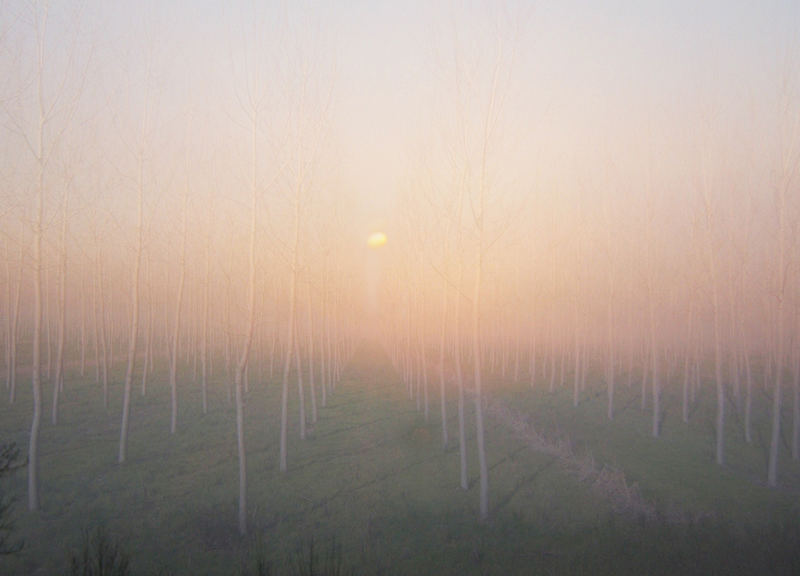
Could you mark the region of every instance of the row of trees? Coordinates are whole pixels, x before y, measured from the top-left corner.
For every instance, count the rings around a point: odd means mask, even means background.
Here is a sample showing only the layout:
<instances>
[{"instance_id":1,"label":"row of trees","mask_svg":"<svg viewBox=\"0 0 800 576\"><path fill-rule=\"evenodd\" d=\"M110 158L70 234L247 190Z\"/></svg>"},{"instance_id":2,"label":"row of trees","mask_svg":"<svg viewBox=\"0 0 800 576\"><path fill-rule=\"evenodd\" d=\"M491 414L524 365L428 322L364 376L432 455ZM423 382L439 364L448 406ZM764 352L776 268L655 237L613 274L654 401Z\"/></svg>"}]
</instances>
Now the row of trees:
<instances>
[{"instance_id":1,"label":"row of trees","mask_svg":"<svg viewBox=\"0 0 800 576\"><path fill-rule=\"evenodd\" d=\"M598 381L604 387L609 421L616 416L615 392L620 385L640 386L641 409L652 411L652 436L660 436L668 395L676 397L681 420L688 424L705 387L713 386L715 410L715 461L725 464L726 414L737 411L740 431L748 445L754 440L754 402L770 403L770 435L766 483L777 486L782 434L787 434L793 460L800 458L800 251L800 65L786 64L767 99L730 126L715 109L699 105L697 127L676 146L672 132L643 129L619 137L628 144L625 155L598 146L590 163L582 163L578 155L554 181L543 181L518 162L510 143L522 139L506 107L515 97L514 45L519 22L493 13L478 33L455 26L445 37L446 54L440 75L445 104L430 114L438 119L402 196L403 218L394 231L398 248L389 250L382 322L385 343L419 410L429 417L429 382L439 387L443 447L450 443L445 400L457 393L461 486L466 490L465 389L474 397L481 519L488 514L483 408L487 375L533 386L570 387L576 407ZM649 109L646 126L664 124L653 117L666 112ZM787 384L791 386L790 412L784 409Z\"/></svg>"},{"instance_id":2,"label":"row of trees","mask_svg":"<svg viewBox=\"0 0 800 576\"><path fill-rule=\"evenodd\" d=\"M165 37L159 37L156 15L143 23L141 51L109 61L113 46L97 53L91 13L35 1L3 16L4 109L2 182L4 370L8 401L15 404L17 387L31 378L33 406L27 458L29 510L40 508L38 447L46 390L52 393L50 421L57 426L66 370L95 379L107 410L121 410L118 463L126 462L130 422L135 416L135 390L146 396L155 365L164 359L168 365L171 399L170 435L179 430L179 381L189 378L202 389L202 412L208 411L208 381L224 370L229 401L235 402L240 482L239 531L246 533L246 496L245 399L254 374L260 387L268 377L282 373L280 470L286 472L289 381L296 374L300 404L300 435L306 437L306 421L316 422L318 403L324 408L353 345L352 312L357 295L346 289L353 264L340 256L354 240L339 224L347 199L320 170L326 162L328 110L333 79L326 64L318 62L311 47L273 39L272 20L257 11L242 20L236 55L226 62L231 88L222 126L203 102L191 98L190 72L178 88L165 80ZM109 405L109 391L124 363L121 407ZM170 100L178 90L186 96L177 119ZM304 398L311 398L310 415L305 411ZM183 60L189 71L200 63Z\"/></svg>"},{"instance_id":3,"label":"row of trees","mask_svg":"<svg viewBox=\"0 0 800 576\"><path fill-rule=\"evenodd\" d=\"M800 101L796 67L787 66L768 103L739 116L739 124L700 106L689 138L670 131L668 115L651 124L652 110L585 154L577 151L543 176L520 111L518 40L525 20L517 14L467 7L441 37L439 59L419 152L380 253L381 283L362 282L365 247L351 198L337 182L329 145L333 74L323 55L291 37L299 22L250 7L231 32L226 56L197 54L160 33L156 15L130 25L135 42L96 49L95 14L34 1L2 20L2 203L4 358L9 402L30 366L33 406L28 451L29 509L38 509L38 442L45 392L52 392L50 419L57 426L65 368L93 371L107 410L115 367L125 362L118 462L126 462L129 422L135 416L134 385L145 395L156 358L167 359L171 397L170 434L178 432L181 370L190 365L206 411L208 385L223 358L230 401L235 403L240 487L239 530L246 533L245 398L255 372L281 379L280 471L286 471L290 376L297 373L302 437L326 398L364 326L364 309L375 312L388 351L421 411L430 418L431 385L438 385L443 446L451 442L446 410L448 395L457 394L461 486L467 489L467 402L474 401L481 518L489 512L483 407L489 374L551 388L570 386L576 406L598 378L605 388L609 421L617 411L615 392L620 383L640 386L641 408L652 411L652 435L661 434L665 392L678 391L683 421L689 422L698 393L713 383L716 407L715 458L724 464L726 411L739 410L746 442L753 441L753 404L764 389L773 405L767 483L777 484L785 385L792 382L792 456L800 457L800 311L797 228L800 217ZM205 76L227 80L210 86Z\"/></svg>"}]
</instances>

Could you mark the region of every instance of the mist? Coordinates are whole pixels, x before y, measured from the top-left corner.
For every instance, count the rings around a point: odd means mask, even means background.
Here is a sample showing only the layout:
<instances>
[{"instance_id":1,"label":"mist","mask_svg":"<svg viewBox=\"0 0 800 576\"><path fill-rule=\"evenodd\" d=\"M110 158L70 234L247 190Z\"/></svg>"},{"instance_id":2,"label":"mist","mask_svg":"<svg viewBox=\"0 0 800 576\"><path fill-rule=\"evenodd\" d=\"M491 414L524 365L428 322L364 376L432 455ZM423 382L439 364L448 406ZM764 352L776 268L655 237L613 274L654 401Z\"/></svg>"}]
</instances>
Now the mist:
<instances>
[{"instance_id":1,"label":"mist","mask_svg":"<svg viewBox=\"0 0 800 576\"><path fill-rule=\"evenodd\" d=\"M290 573L316 561L322 573L449 573L627 573L790 572L797 565L800 477L800 12L796 4L581 2L370 2L137 3L0 1L0 309L4 395L0 407L0 572L63 573L70 561L113 552L121 574L170 573ZM575 543L589 530L593 544Z\"/></svg>"}]
</instances>

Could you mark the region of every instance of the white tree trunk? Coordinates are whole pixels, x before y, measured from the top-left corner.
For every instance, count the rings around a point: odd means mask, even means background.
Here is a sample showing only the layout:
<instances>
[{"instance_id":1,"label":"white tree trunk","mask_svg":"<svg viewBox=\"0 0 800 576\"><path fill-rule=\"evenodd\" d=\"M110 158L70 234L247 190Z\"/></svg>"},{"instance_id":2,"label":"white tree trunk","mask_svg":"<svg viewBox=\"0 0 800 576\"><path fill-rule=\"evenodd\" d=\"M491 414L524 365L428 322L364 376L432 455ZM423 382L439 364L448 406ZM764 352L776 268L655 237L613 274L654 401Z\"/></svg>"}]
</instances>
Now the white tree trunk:
<instances>
[{"instance_id":1,"label":"white tree trunk","mask_svg":"<svg viewBox=\"0 0 800 576\"><path fill-rule=\"evenodd\" d=\"M302 367L302 362L299 343L300 337L298 328L295 335L294 343L295 361L297 373L297 377L299 404L300 437L303 441L306 437L306 426L305 403L305 398L303 382Z\"/></svg>"},{"instance_id":2,"label":"white tree trunk","mask_svg":"<svg viewBox=\"0 0 800 576\"><path fill-rule=\"evenodd\" d=\"M771 438L768 465L768 486L773 487L777 486L778 456L780 437L783 369L785 340L784 333L784 306L786 277L785 263L786 255L785 241L786 231L786 190L788 186L788 181L783 181L778 191L778 258L775 282L776 314L775 318L776 324L777 351L775 359L775 365Z\"/></svg>"},{"instance_id":3,"label":"white tree trunk","mask_svg":"<svg viewBox=\"0 0 800 576\"><path fill-rule=\"evenodd\" d=\"M446 451L448 444L448 430L447 423L445 369L445 358L446 336L448 309L448 293L449 289L445 281L443 287L441 324L439 348L439 371L441 424L442 428L442 449ZM445 262L447 258L447 251L445 247Z\"/></svg>"},{"instance_id":4,"label":"white tree trunk","mask_svg":"<svg viewBox=\"0 0 800 576\"><path fill-rule=\"evenodd\" d=\"M9 345L9 362L7 367L8 373L9 401L12 405L15 402L16 388L17 343L19 330L19 317L21 294L21 287L23 282L24 262L23 235L21 234L19 240L20 244L18 272L16 281L13 308L10 312L11 315L8 347ZM10 288L10 275L9 277L9 290Z\"/></svg>"},{"instance_id":5,"label":"white tree trunk","mask_svg":"<svg viewBox=\"0 0 800 576\"><path fill-rule=\"evenodd\" d=\"M208 340L209 302L210 264L210 250L209 241L207 237L206 241L205 258L205 272L203 290L203 310L201 342L201 380L202 408L203 414L207 414L208 410L207 389L208 367Z\"/></svg>"},{"instance_id":6,"label":"white tree trunk","mask_svg":"<svg viewBox=\"0 0 800 576\"><path fill-rule=\"evenodd\" d=\"M300 189L296 190L294 218L294 235L290 290L289 314L288 319L286 347L282 380L281 401L281 415L279 468L281 472L285 472L287 468L287 438L288 416L288 383L291 364L295 329L296 303L299 233Z\"/></svg>"},{"instance_id":7,"label":"white tree trunk","mask_svg":"<svg viewBox=\"0 0 800 576\"><path fill-rule=\"evenodd\" d=\"M316 424L318 416L314 375L314 333L312 295L311 284L309 279L308 290L308 304L307 308L308 330L308 336L307 340L308 346L308 359L309 381L312 413L311 420L312 424Z\"/></svg>"},{"instance_id":8,"label":"white tree trunk","mask_svg":"<svg viewBox=\"0 0 800 576\"><path fill-rule=\"evenodd\" d=\"M181 256L179 281L175 313L175 321L173 327L170 366L171 417L170 433L175 435L177 426L177 366L179 358L178 353L181 313L185 280L186 260L187 225L188 199L188 181L187 188L184 194L183 201L183 216Z\"/></svg>"},{"instance_id":9,"label":"white tree trunk","mask_svg":"<svg viewBox=\"0 0 800 576\"><path fill-rule=\"evenodd\" d=\"M57 342L55 374L53 385L53 398L51 418L54 426L58 423L59 392L63 389L64 355L66 312L66 283L67 261L67 249L66 245L67 233L68 195L70 184L66 183L64 187L62 201L62 220L60 245L58 287L58 313L59 311Z\"/></svg>"},{"instance_id":10,"label":"white tree trunk","mask_svg":"<svg viewBox=\"0 0 800 576\"><path fill-rule=\"evenodd\" d=\"M151 263L148 251L146 274L147 296L147 302L148 308L147 315L146 336L144 354L144 361L141 385L141 395L146 397L148 375L152 368L153 359L152 356L152 338L153 316L153 302L152 289L150 277Z\"/></svg>"},{"instance_id":11,"label":"white tree trunk","mask_svg":"<svg viewBox=\"0 0 800 576\"><path fill-rule=\"evenodd\" d=\"M100 303L100 332L102 359L102 376L104 409L108 409L108 374L109 370L108 361L108 347L105 300L104 285L104 270L102 262L102 256L98 255L98 276Z\"/></svg>"},{"instance_id":12,"label":"white tree trunk","mask_svg":"<svg viewBox=\"0 0 800 576\"><path fill-rule=\"evenodd\" d=\"M143 207L144 185L144 140L148 117L147 95L145 95L145 104L142 128L142 139L140 146L138 164L137 225L137 241L133 272L131 282L131 297L132 313L128 346L128 353L126 373L123 389L123 402L118 460L119 465L124 463L126 459L129 424L131 390L135 365L138 339L139 311L140 306L139 287L141 259L143 247Z\"/></svg>"}]
</instances>

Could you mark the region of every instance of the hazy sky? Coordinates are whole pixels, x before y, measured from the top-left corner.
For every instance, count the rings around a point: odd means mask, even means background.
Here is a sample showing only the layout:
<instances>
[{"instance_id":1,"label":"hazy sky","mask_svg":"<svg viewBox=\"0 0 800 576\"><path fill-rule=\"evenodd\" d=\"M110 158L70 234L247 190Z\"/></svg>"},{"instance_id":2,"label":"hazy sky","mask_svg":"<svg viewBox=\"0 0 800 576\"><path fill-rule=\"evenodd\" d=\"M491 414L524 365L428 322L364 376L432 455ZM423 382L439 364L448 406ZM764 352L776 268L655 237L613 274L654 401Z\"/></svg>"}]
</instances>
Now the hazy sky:
<instances>
[{"instance_id":1,"label":"hazy sky","mask_svg":"<svg viewBox=\"0 0 800 576\"><path fill-rule=\"evenodd\" d=\"M81 100L87 115L69 137L92 138L96 164L111 175L107 182L97 169L85 171L100 195L113 200L114 193L130 201L130 182L145 93L151 102L147 136L156 151L148 160L149 204L177 205L188 164L195 198L231 196L248 188L250 152L246 104L248 83L257 71L257 91L265 96L259 135L259 182L268 183L295 145L325 149L313 176L313 185L329 194L351 193L357 204L347 216L364 229L397 220L403 190L432 178L444 187L460 112L473 134L479 133L494 56L503 47L502 117L490 160L495 183L517 199L508 205L524 205L536 192L538 201L574 216L576 196L597 197L608 187L626 188L630 198L640 194L649 164L657 164L654 176L665 193L696 197L697 147L710 132L730 181L739 177L731 168L742 157L755 164L755 179L769 172L761 157L773 159L765 142L773 142L782 74L800 53L800 2L711 1L697 2L583 1L495 3L491 2L365 1L343 2L191 2L89 2L80 5L80 44L93 53ZM1 2L0 8L3 36L2 72L32 97L32 27L24 25L29 9L26 2ZM50 96L65 75L75 85L79 69L67 67L75 2L51 3L46 88ZM2 134L6 159L23 184L32 159L11 130ZM289 205L285 178L268 195L277 214ZM463 76L473 81L460 100L455 88L456 56ZM304 109L298 106L302 66L309 71ZM186 138L192 141L190 157L184 159ZM298 145L296 125L307 126ZM758 194L767 194L768 184L761 183ZM27 107L32 127L34 106Z\"/></svg>"},{"instance_id":2,"label":"hazy sky","mask_svg":"<svg viewBox=\"0 0 800 576\"><path fill-rule=\"evenodd\" d=\"M674 129L674 120L686 119L680 130L690 130L691 120L704 105L737 117L747 103L773 93L785 57L798 48L800 2L707 1L701 2L565 1L550 3L519 2L503 8L519 26L520 35L513 43L515 56L505 117L512 119L511 141L523 144L514 150L546 171L548 166L594 156L627 145L626 132L641 129L642 119L657 133ZM498 5L491 3L354 1L350 2L256 2L262 35L257 48L266 52L297 44L332 81L334 98L330 111L330 137L341 183L356 191L370 214L381 218L395 206L394 194L428 139L437 137L428 124L447 103L442 91L453 63L452 31L461 29L464 43L480 51L481 37L469 38L469 31L490 28ZM108 77L117 77L121 54L140 60L149 37L155 40L161 99L186 108L185 70L194 75L193 107L211 107L211 114L235 115L234 93L244 40L241 31L250 28L253 6L211 2L193 2L187 11L183 3L129 3L87 4L83 27L94 30L97 58ZM6 14L14 14L16 2L6 6Z\"/></svg>"}]
</instances>

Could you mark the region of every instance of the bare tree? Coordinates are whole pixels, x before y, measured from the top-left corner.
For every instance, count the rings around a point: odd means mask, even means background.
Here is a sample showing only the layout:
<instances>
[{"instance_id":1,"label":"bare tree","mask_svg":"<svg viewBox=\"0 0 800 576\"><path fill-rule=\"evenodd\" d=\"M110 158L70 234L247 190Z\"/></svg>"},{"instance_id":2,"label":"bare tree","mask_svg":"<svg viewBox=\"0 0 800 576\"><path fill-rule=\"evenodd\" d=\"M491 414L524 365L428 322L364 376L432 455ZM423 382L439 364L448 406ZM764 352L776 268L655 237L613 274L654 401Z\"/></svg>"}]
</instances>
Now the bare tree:
<instances>
[{"instance_id":1,"label":"bare tree","mask_svg":"<svg viewBox=\"0 0 800 576\"><path fill-rule=\"evenodd\" d=\"M238 460L239 466L239 493L238 526L240 535L244 536L247 532L246 513L246 456L244 430L244 415L243 376L248 363L255 319L255 253L257 222L257 133L258 108L254 107L252 114L252 160L251 193L250 243L248 255L248 325L240 357L236 365L235 376L235 396Z\"/></svg>"},{"instance_id":2,"label":"bare tree","mask_svg":"<svg viewBox=\"0 0 800 576\"><path fill-rule=\"evenodd\" d=\"M791 207L789 202L800 167L800 108L796 104L796 88L793 83L796 79L790 74L785 74L783 81L780 116L780 163L776 185L775 206L777 222L777 250L774 277L773 292L775 315L775 337L777 341L775 364L771 437L768 465L768 485L772 487L777 485L778 452L780 440L782 390L785 354L785 312L789 280L789 269L791 244L787 245L787 236L794 223L791 219L789 212ZM800 417L798 404L796 401L794 414L793 443L799 431Z\"/></svg>"},{"instance_id":3,"label":"bare tree","mask_svg":"<svg viewBox=\"0 0 800 576\"><path fill-rule=\"evenodd\" d=\"M207 230L206 234L204 252L204 270L202 308L201 357L201 380L202 406L203 414L207 413L208 409L207 386L209 368L208 347L209 317L209 296L210 274L210 231ZM211 212L213 215L213 206Z\"/></svg>"},{"instance_id":4,"label":"bare tree","mask_svg":"<svg viewBox=\"0 0 800 576\"><path fill-rule=\"evenodd\" d=\"M99 246L97 232L94 236L96 253L95 257L96 263L96 279L97 291L100 301L99 309L95 308L95 323L99 325L99 338L101 345L103 404L105 409L108 409L108 383L109 369L107 328L106 299L104 288L105 280L102 251ZM99 312L99 322L97 318Z\"/></svg>"},{"instance_id":5,"label":"bare tree","mask_svg":"<svg viewBox=\"0 0 800 576\"><path fill-rule=\"evenodd\" d=\"M607 339L606 346L607 350L606 369L607 391L607 418L613 421L615 408L614 403L616 380L615 366L616 362L616 328L615 307L618 252L618 243L615 236L612 232L612 208L610 195L605 195L603 205L604 225L606 240L605 245L608 265L607 270L608 283L607 300Z\"/></svg>"},{"instance_id":6,"label":"bare tree","mask_svg":"<svg viewBox=\"0 0 800 576\"><path fill-rule=\"evenodd\" d=\"M498 37L487 98L485 115L481 121L481 138L479 142L479 161L477 191L477 199L470 197L473 219L477 237L475 271L472 298L472 348L475 395L476 437L478 452L480 486L479 513L481 520L488 519L488 468L486 456L483 408L484 400L482 386L481 305L483 270L486 254L490 241L487 228L487 197L490 192L489 163L489 153L493 135L498 125L501 101L500 85L503 62L503 45Z\"/></svg>"},{"instance_id":7,"label":"bare tree","mask_svg":"<svg viewBox=\"0 0 800 576\"><path fill-rule=\"evenodd\" d=\"M63 388L64 354L66 311L67 239L67 223L69 191L71 186L71 178L68 178L63 186L62 201L62 215L59 251L58 292L58 314L59 312L55 374L53 385L52 421L53 425L57 424L58 417L59 393Z\"/></svg>"},{"instance_id":8,"label":"bare tree","mask_svg":"<svg viewBox=\"0 0 800 576\"><path fill-rule=\"evenodd\" d=\"M147 322L145 330L145 338L144 357L141 386L141 395L146 396L148 373L152 368L153 362L152 345L153 323L153 297L151 281L151 270L152 266L149 251L147 252L145 282L147 289Z\"/></svg>"},{"instance_id":9,"label":"bare tree","mask_svg":"<svg viewBox=\"0 0 800 576\"><path fill-rule=\"evenodd\" d=\"M299 344L294 341L298 338L297 314L299 285L301 238L306 220L310 194L313 190L313 176L325 138L325 124L330 103L332 86L317 85L318 79L308 58L301 50L297 56L299 61L289 63L290 73L289 81L290 123L288 130L291 143L289 157L286 165L289 189L292 199L292 226L289 261L290 285L286 345L282 378L279 469L284 473L287 468L288 382L294 346L299 351ZM305 402L301 399L301 435L305 434ZM299 356L297 360L299 393L302 392Z\"/></svg>"},{"instance_id":10,"label":"bare tree","mask_svg":"<svg viewBox=\"0 0 800 576\"><path fill-rule=\"evenodd\" d=\"M64 71L53 88L49 87L50 73L47 64L51 53L47 44L47 31L49 7L47 3L37 2L30 6L29 19L34 33L35 51L34 98L36 122L31 136L25 126L24 120L11 118L14 128L23 139L34 160L35 166L35 206L32 219L33 235L32 265L34 274L32 385L34 407L30 434L28 458L28 506L31 512L39 508L38 445L42 406L41 385L42 309L45 296L42 282L43 260L42 246L44 231L44 214L48 165L54 157L74 113L80 89L68 90L67 83L75 71L74 66L77 61L77 45L74 41L68 46L69 62L74 69ZM77 75L81 81L85 78L85 71ZM57 126L53 123L58 115L61 123Z\"/></svg>"},{"instance_id":11,"label":"bare tree","mask_svg":"<svg viewBox=\"0 0 800 576\"><path fill-rule=\"evenodd\" d=\"M187 151L187 179L182 202L182 234L180 264L180 270L172 336L172 342L170 350L170 380L171 402L171 416L170 433L175 435L177 426L177 365L179 360L178 352L181 317L186 270L186 248L188 232L187 220L188 214L189 177L188 168L188 148Z\"/></svg>"},{"instance_id":12,"label":"bare tree","mask_svg":"<svg viewBox=\"0 0 800 576\"><path fill-rule=\"evenodd\" d=\"M23 283L24 263L24 230L21 230L19 240L19 250L17 278L13 290L13 305L12 301L12 279L10 265L10 256L8 252L8 243L6 247L7 303L7 313L9 317L7 324L7 346L8 352L7 375L7 385L9 389L9 403L15 403L16 389L17 341L18 342L21 289Z\"/></svg>"},{"instance_id":13,"label":"bare tree","mask_svg":"<svg viewBox=\"0 0 800 576\"><path fill-rule=\"evenodd\" d=\"M716 228L715 222L716 216L716 206L712 195L711 184L709 180L709 169L704 158L701 175L701 189L704 211L705 253L710 283L714 322L714 361L717 398L716 437L716 462L721 466L724 462L724 427L725 403L724 384L722 378L722 347L720 329L720 312L717 264L717 254L714 235Z\"/></svg>"},{"instance_id":14,"label":"bare tree","mask_svg":"<svg viewBox=\"0 0 800 576\"><path fill-rule=\"evenodd\" d=\"M41 417L41 353L42 309L42 245L45 189L46 152L45 147L45 128L50 116L44 100L44 87L45 32L47 20L47 8L37 5L34 12L37 47L37 83L38 105L38 125L35 154L37 179L33 229L34 241L32 260L34 272L34 324L32 366L33 415L30 435L28 457L28 510L35 511L39 508L38 451L38 440Z\"/></svg>"},{"instance_id":15,"label":"bare tree","mask_svg":"<svg viewBox=\"0 0 800 576\"><path fill-rule=\"evenodd\" d=\"M281 472L285 472L287 468L287 437L288 415L288 384L293 350L295 343L295 332L297 289L297 275L299 264L300 218L300 198L302 190L302 179L295 186L292 255L290 277L289 309L287 326L286 347L282 379L281 398L281 414L279 466Z\"/></svg>"},{"instance_id":16,"label":"bare tree","mask_svg":"<svg viewBox=\"0 0 800 576\"><path fill-rule=\"evenodd\" d=\"M307 285L307 294L308 298L307 305L307 323L308 335L307 335L309 383L312 413L311 418L312 424L316 424L318 417L318 410L316 396L314 374L314 330L313 315L312 294L311 279L309 278Z\"/></svg>"},{"instance_id":17,"label":"bare tree","mask_svg":"<svg viewBox=\"0 0 800 576\"><path fill-rule=\"evenodd\" d=\"M126 373L123 390L123 402L119 449L118 454L118 463L123 464L126 459L129 424L131 389L135 367L139 327L140 299L140 271L143 247L143 202L145 183L145 156L146 136L149 119L149 83L146 84L142 122L137 162L137 209L136 246L131 283L131 298L132 314L128 346L128 353Z\"/></svg>"}]
</instances>

